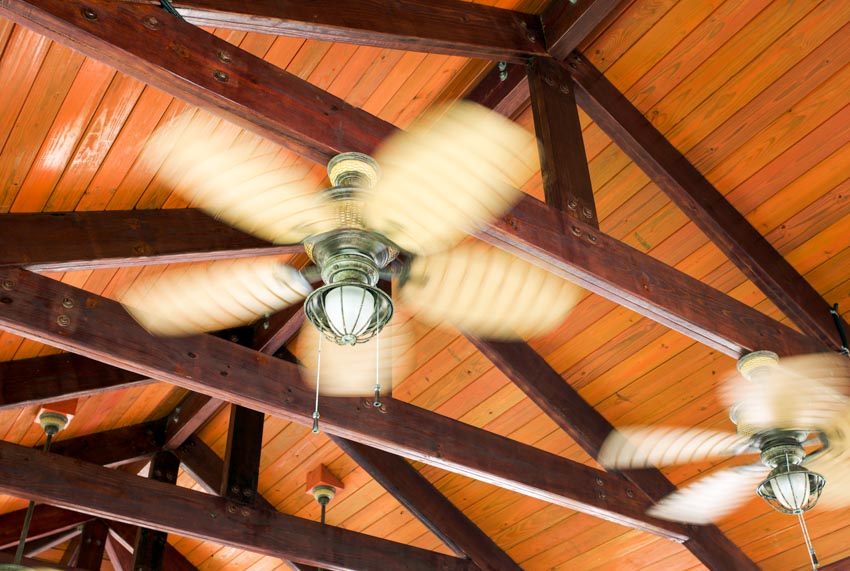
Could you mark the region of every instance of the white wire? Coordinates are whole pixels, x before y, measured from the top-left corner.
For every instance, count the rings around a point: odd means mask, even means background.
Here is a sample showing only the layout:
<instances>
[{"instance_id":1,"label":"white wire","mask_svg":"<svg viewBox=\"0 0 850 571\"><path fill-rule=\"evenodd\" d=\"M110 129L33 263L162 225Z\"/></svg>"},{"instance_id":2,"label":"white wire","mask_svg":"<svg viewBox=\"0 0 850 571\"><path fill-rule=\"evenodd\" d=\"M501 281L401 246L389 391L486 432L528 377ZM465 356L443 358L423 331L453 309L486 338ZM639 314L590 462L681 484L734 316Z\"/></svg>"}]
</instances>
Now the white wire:
<instances>
[{"instance_id":1,"label":"white wire","mask_svg":"<svg viewBox=\"0 0 850 571\"><path fill-rule=\"evenodd\" d=\"M316 386L315 403L313 415L314 423L313 432L318 432L318 420L320 417L318 410L319 402L320 378L322 341L323 333L320 329L319 334L319 338L317 348L317 357L316 380Z\"/></svg>"},{"instance_id":2,"label":"white wire","mask_svg":"<svg viewBox=\"0 0 850 571\"><path fill-rule=\"evenodd\" d=\"M803 512L798 512L798 518L803 534L805 544L808 551L813 570L817 570L818 566L818 562L805 521L803 516Z\"/></svg>"}]
</instances>

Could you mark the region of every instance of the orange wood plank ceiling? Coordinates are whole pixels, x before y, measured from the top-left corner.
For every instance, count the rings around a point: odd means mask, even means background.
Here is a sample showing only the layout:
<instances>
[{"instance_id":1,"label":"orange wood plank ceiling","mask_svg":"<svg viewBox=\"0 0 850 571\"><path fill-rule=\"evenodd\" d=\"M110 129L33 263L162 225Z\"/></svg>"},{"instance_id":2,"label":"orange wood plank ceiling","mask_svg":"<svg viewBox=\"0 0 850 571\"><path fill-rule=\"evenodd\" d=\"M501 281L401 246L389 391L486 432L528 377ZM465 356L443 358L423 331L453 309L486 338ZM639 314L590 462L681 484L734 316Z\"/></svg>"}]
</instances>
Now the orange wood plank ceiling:
<instances>
[{"instance_id":1,"label":"orange wood plank ceiling","mask_svg":"<svg viewBox=\"0 0 850 571\"><path fill-rule=\"evenodd\" d=\"M636 1L579 48L830 303L839 303L846 318L850 304L847 191L849 138L847 128L849 9L843 2ZM156 125L182 111L184 104L6 21L0 29L0 90L6 103L0 111L1 212L19 212L181 207L185 204L135 161L139 146ZM640 422L732 428L714 392L718 379L735 365L732 360L590 293L559 330L530 344L614 425ZM416 468L526 569L700 569L695 558L677 544L417 463ZM462 95L486 66L455 56L429 55L217 30L216 34L399 126L406 127L434 102ZM585 115L584 137L602 230L776 318L788 321ZM414 349L415 371L396 385L394 397L589 465L595 463L461 336L452 330L422 328ZM316 520L319 506L303 492L305 472L322 462L347 484L327 512L331 524L443 552L446 548L333 444L303 427L268 417L259 490L281 511ZM719 525L744 552L765 569L805 569L805 553L794 523L756 499ZM65 438L161 417L177 404L184 391L159 384L87 398ZM200 569L284 569L282 562L172 535L169 541ZM814 510L808 522L822 562L848 556L846 523L839 513ZM108 297L140 275L161 272L160 266L69 273L52 277ZM31 424L38 408L0 412L4 440L36 445L40 430ZM11 360L50 354L54 349L4 333L0 337L0 359ZM203 428L200 437L223 456L228 418L224 410ZM715 464L663 470L679 486ZM322 176L322 168L291 156L309 175ZM21 508L24 502L4 497L0 513ZM541 198L539 176L523 189ZM516 119L532 129L530 110ZM539 12L542 3L520 7Z\"/></svg>"}]
</instances>

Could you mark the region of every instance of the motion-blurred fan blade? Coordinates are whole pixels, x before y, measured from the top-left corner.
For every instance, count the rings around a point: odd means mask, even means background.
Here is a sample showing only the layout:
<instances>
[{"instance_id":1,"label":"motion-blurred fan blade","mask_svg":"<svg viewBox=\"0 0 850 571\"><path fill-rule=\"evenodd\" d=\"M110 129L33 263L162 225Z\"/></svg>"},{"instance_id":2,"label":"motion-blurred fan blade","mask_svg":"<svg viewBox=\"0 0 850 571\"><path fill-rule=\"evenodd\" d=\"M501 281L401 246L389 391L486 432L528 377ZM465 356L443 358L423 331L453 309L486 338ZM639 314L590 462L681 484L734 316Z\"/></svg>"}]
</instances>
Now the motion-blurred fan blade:
<instances>
[{"instance_id":1,"label":"motion-blurred fan blade","mask_svg":"<svg viewBox=\"0 0 850 571\"><path fill-rule=\"evenodd\" d=\"M278 244L297 243L309 236L334 229L336 213L321 193L313 192L309 185L301 180L302 172L283 167L276 152L258 152L260 138L246 133L236 142L215 130L219 120L206 115L186 113L157 130L146 145L141 159L154 168L158 167L160 176L166 181L175 185L175 190L191 204L237 228Z\"/></svg>"},{"instance_id":2,"label":"motion-blurred fan blade","mask_svg":"<svg viewBox=\"0 0 850 571\"><path fill-rule=\"evenodd\" d=\"M800 429L827 429L849 404L848 391L850 387L850 359L835 354L815 354L781 359L778 364L770 365L754 370L751 379L732 378L721 387L721 399L733 409L733 414L740 432L747 434L777 428Z\"/></svg>"},{"instance_id":3,"label":"motion-blurred fan blade","mask_svg":"<svg viewBox=\"0 0 850 571\"><path fill-rule=\"evenodd\" d=\"M648 511L649 515L662 519L703 525L716 521L735 510L748 501L756 497L755 491L757 486L766 476L768 470L761 463L722 470L701 479L695 483L665 497Z\"/></svg>"},{"instance_id":4,"label":"motion-blurred fan blade","mask_svg":"<svg viewBox=\"0 0 850 571\"><path fill-rule=\"evenodd\" d=\"M407 324L390 322L379 334L377 339L373 337L368 342L354 345L338 345L327 339L322 339L319 387L320 394L331 396L373 396L376 383L376 365L378 368L382 395L390 394L394 382L403 380L410 372L412 367L412 357L410 353L413 343ZM294 350L303 357L302 378L315 391L317 379L317 364L319 331L310 323L303 326L297 340L298 347Z\"/></svg>"},{"instance_id":5,"label":"motion-blurred fan blade","mask_svg":"<svg viewBox=\"0 0 850 571\"><path fill-rule=\"evenodd\" d=\"M402 284L400 298L416 317L435 325L446 322L462 330L481 337L497 339L523 339L544 333L559 326L580 296L580 290L569 282L498 249L479 243L460 245L452 250L432 256L415 258L411 265L407 281Z\"/></svg>"},{"instance_id":6,"label":"motion-blurred fan blade","mask_svg":"<svg viewBox=\"0 0 850 571\"><path fill-rule=\"evenodd\" d=\"M446 250L481 225L506 213L521 195L518 189L537 169L533 164L536 148L532 135L511 121L476 104L465 102L448 107L445 113L427 127L415 128L392 137L381 147L375 157L382 170L382 178L366 203L364 214L367 225L408 251L419 254L430 254Z\"/></svg>"},{"instance_id":7,"label":"motion-blurred fan blade","mask_svg":"<svg viewBox=\"0 0 850 571\"><path fill-rule=\"evenodd\" d=\"M264 315L273 313L302 300L312 289L309 283L293 268L273 258L253 258L191 267L185 270L179 268L168 271L152 283L139 279L119 299L135 319L154 335L179 336L229 328L249 323Z\"/></svg>"},{"instance_id":8,"label":"motion-blurred fan blade","mask_svg":"<svg viewBox=\"0 0 850 571\"><path fill-rule=\"evenodd\" d=\"M835 423L824 431L829 445L826 450L806 458L804 464L806 468L823 476L826 480L826 485L817 506L823 509L844 509L850 506L850 406L838 416Z\"/></svg>"},{"instance_id":9,"label":"motion-blurred fan blade","mask_svg":"<svg viewBox=\"0 0 850 571\"><path fill-rule=\"evenodd\" d=\"M705 429L694 429L662 426L650 427L635 426L621 428L610 433L599 452L599 462L608 468L623 469L684 464L718 457L733 456L747 451L749 439L734 433Z\"/></svg>"}]
</instances>

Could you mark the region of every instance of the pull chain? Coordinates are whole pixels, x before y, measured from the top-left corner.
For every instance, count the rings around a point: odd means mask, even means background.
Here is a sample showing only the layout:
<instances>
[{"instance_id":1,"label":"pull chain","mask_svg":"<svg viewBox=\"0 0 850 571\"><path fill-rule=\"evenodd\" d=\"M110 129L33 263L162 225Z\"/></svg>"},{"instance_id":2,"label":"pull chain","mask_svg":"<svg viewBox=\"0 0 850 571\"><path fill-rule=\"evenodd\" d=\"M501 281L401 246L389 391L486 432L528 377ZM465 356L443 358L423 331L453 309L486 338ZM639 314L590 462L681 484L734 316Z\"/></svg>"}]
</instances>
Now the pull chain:
<instances>
[{"instance_id":1,"label":"pull chain","mask_svg":"<svg viewBox=\"0 0 850 571\"><path fill-rule=\"evenodd\" d=\"M380 374L380 329L377 329L375 334L376 356L375 364L376 368L376 380L374 388L374 399L373 406L377 408L381 406L380 393L381 393ZM379 308L376 312L376 328L379 326L380 322Z\"/></svg>"},{"instance_id":2,"label":"pull chain","mask_svg":"<svg viewBox=\"0 0 850 571\"><path fill-rule=\"evenodd\" d=\"M319 339L317 349L317 361L316 384L316 390L314 411L312 416L313 420L312 433L319 433L319 419L320 417L318 409L319 403L320 377L321 361L322 339L324 335L323 331L319 331Z\"/></svg>"},{"instance_id":3,"label":"pull chain","mask_svg":"<svg viewBox=\"0 0 850 571\"><path fill-rule=\"evenodd\" d=\"M803 516L803 512L799 512L797 515L803 534L806 547L808 551L813 571L818 570L819 562L809 535L805 521Z\"/></svg>"}]
</instances>

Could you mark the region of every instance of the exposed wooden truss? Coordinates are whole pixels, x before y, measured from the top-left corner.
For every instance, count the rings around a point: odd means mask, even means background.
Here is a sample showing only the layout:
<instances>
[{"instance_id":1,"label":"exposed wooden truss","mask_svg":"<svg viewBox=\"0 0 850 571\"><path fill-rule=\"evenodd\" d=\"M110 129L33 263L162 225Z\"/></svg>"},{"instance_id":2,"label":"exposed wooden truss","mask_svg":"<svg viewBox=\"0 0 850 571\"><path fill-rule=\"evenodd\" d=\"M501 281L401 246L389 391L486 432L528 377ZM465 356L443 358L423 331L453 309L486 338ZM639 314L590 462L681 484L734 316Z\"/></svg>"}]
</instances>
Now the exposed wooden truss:
<instances>
[{"instance_id":1,"label":"exposed wooden truss","mask_svg":"<svg viewBox=\"0 0 850 571\"><path fill-rule=\"evenodd\" d=\"M577 224L548 207L527 198L511 215L488 228L481 237L520 255L532 259L559 274L567 276L594 291L617 301L680 331L686 332L700 341L732 355L737 355L746 350L768 348L787 354L820 350L826 345L835 345L835 332L824 326L823 321L829 317L820 313L824 304L809 296L805 300L793 299L781 306L807 332L818 337L818 341L807 338L709 288L600 234L590 225ZM338 106L338 102L321 95L319 106L326 105L326 109L336 122L345 126L344 131L352 136L350 140L340 141L328 122L326 131L320 130L315 139L307 140L305 124L316 118L313 110L301 106L310 88L274 72L270 88L278 92L275 97L290 89L300 101L292 101L304 115L292 117L281 117L279 112L261 106L257 114L247 109L254 101L243 100L226 85L228 81L218 80L219 86L208 78L200 83L203 93L199 96L197 91L188 89L186 85L178 89L177 94L195 103L213 105L248 128L273 138L310 157L321 161L338 150L370 150L391 130L385 123L354 110ZM93 50L106 48L106 58L120 69L140 73L154 85L163 80L156 73L150 74L148 68L139 72L141 62L150 57L163 69L176 72L188 82L197 79L188 68L169 68L170 62L159 60L159 56L142 53L128 54L112 48L116 43L114 30L107 29L121 21L132 30L139 28L132 20L117 20L98 29L100 37L93 39L80 34L81 29L87 30L85 18L69 9L57 8L54 2L7 2L14 9L18 6L36 5L54 11L52 17L34 10L25 16L31 21L54 30L70 24L65 30L85 49ZM364 15L362 28L343 28L339 36L333 36L329 29L334 26L334 22L321 22L313 28L300 21L285 29L291 34L293 28L304 34L322 34L346 41L367 41L361 38L371 37L373 44L392 47L392 42L405 41L412 45L425 49L514 60L530 53L540 53L535 45L530 49L518 47L521 41L511 48L487 35L476 44L460 45L457 38L443 38L412 36L400 40L396 34L383 39L378 30L367 28L365 23L372 20ZM480 10L480 16L486 25L499 30L511 28L530 30L529 35L535 36L535 40L525 39L535 44L538 24L543 35L557 29L557 38L547 42L550 54L560 59L568 57L575 46L571 35L583 27L593 27L587 22L598 22L598 15L608 13L604 2L578 2L579 13L566 11L564 2L545 13L541 21L511 15L512 20L502 19L508 15ZM101 359L138 371L151 372L150 376L175 382L175 373L151 369L149 364L133 360L125 355L116 359L99 355L101 347L91 336L98 335L95 330L74 331L72 335L57 329L49 320L54 314L45 311L31 322L17 315L7 318L7 312L0 311L0 317L10 329L41 339L51 338L52 343L84 353L90 353ZM229 9L220 2L216 3L217 12L209 11L210 5L203 2L178 3L178 7L187 9L187 16L194 13L194 17L222 18L232 26L234 21L244 17L244 8ZM172 40L224 49L213 41L195 32L190 33L173 22L176 32L170 32L172 23L159 18L155 21L160 25L148 27L161 33L174 33L169 36ZM52 296L60 292L52 291L45 297L44 292L50 290L49 286L40 284L37 278L17 272L7 274L27 286L22 290L16 289L13 306L21 301L17 296L19 290L42 300L55 302ZM2 256L0 264L17 265L31 265L38 269L68 268L61 265L61 254L40 261L25 261L26 250ZM270 253L271 248L245 240L235 232L221 247L234 255L252 255L259 252ZM788 296L789 289L796 288L802 278L782 267L779 280L774 278L774 286L764 288L768 296ZM135 14L130 8L117 13L109 6L96 2L92 4L100 19L104 12L117 18L128 18L127 14L145 17L162 13L140 6ZM190 256L196 253L201 256L217 257L219 251L197 252L198 246L184 244L176 246L176 250L163 250L163 261L169 256ZM156 263L157 250L140 252L138 256L128 255L126 248L111 257L116 263L127 264L131 258L148 263ZM746 250L736 261L745 266L752 266L753 256L747 261L746 237L725 238L731 243L730 248ZM226 391L218 394L231 400L257 404L252 395ZM669 302L674 292L689 298L692 303L683 311ZM203 356L218 354L218 345L202 343ZM354 425L344 420L340 426L334 426L332 418L331 426L347 436ZM215 63L210 52L200 66L198 73L221 63ZM264 24L280 31L283 25L272 13ZM278 413L285 410L292 415L292 407L276 403L271 410ZM374 436L365 432L356 434L367 443L374 444ZM521 82L516 82L510 93L514 99L522 90ZM627 270L631 267L643 267L644 271L637 278ZM228 57L244 57L229 45ZM211 390L211 385L187 385L200 390ZM570 62L582 64L580 56L572 55ZM245 64L252 67L261 66L258 59ZM253 85L258 94L269 88ZM600 252L604 252L604 260L595 264L594 259L600 257ZM410 450L404 450L391 446L390 450L405 452L410 456ZM82 258L78 257L65 263L78 264ZM429 2L418 2L420 6L433 7ZM585 98L592 91L583 85ZM504 23L509 22L525 22L525 26ZM611 109L595 100L592 104L601 105L603 109ZM109 305L105 300L96 300L96 304ZM591 106L588 99L580 99L587 107ZM298 396L292 396L292 400L303 404ZM468 9L479 15L479 7ZM46 317L48 321L39 323L37 319ZM755 267L754 272L758 273L765 268ZM717 226L716 219L706 224ZM718 320L717 315L725 315L726 319ZM508 55L497 50L511 50ZM433 23L421 27L428 30ZM265 6L253 10L270 9ZM459 6L448 6L459 11ZM625 129L621 124L614 129ZM730 216L729 210L721 216ZM705 208L702 212L708 212L712 208ZM709 207L716 203L714 197ZM574 65L573 73L579 68ZM55 20L57 16L65 21ZM806 326L806 320L813 325ZM464 6L463 14L468 15Z\"/></svg>"}]
</instances>

